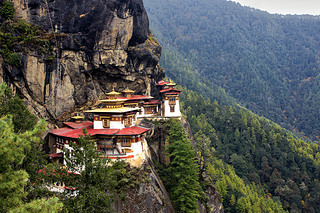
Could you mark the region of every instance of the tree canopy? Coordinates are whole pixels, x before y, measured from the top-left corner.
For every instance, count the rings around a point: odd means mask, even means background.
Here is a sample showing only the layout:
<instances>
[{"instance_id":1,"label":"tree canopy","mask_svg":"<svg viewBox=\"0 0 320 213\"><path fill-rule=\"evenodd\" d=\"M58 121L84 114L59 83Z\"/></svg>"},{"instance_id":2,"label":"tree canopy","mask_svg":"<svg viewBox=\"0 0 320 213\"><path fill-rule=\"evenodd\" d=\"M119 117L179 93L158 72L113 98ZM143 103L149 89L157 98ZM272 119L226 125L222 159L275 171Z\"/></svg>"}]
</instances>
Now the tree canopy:
<instances>
[{"instance_id":1,"label":"tree canopy","mask_svg":"<svg viewBox=\"0 0 320 213\"><path fill-rule=\"evenodd\" d=\"M223 198L226 197L223 204L226 208L230 207L230 212L236 212L239 207L230 206L230 202L236 202L242 197L235 193L233 199L228 188L232 187L235 190L240 190L243 183L247 184L254 183L251 187L256 188L255 190L263 190L268 199L280 200L284 209L291 211L300 211L304 210L312 212L319 208L320 203L317 200L319 196L318 190L320 174L320 164L319 145L312 143L310 144L301 139L297 138L291 133L271 121L256 115L249 111L241 110L228 106L222 106L215 102L206 101L203 97L189 90L184 90L181 94L183 113L187 117L199 146L197 149L201 154L204 163L215 181L216 179L216 185ZM242 179L224 177L226 172L230 174L232 169ZM242 198L240 203L247 202L249 198ZM219 166L223 162L230 165ZM212 149L216 150L208 153L207 150ZM236 185L232 181L239 182ZM256 201L249 201L253 204ZM209 156L218 157L218 159Z\"/></svg>"},{"instance_id":2,"label":"tree canopy","mask_svg":"<svg viewBox=\"0 0 320 213\"><path fill-rule=\"evenodd\" d=\"M167 75L180 84L214 101L216 99L222 104L231 104L225 102L231 97L235 98L238 103L254 112L266 117L286 128L317 139L320 133L320 119L318 107L320 102L318 53L320 48L319 16L272 15L262 11L242 6L232 1L218 0L205 0L201 1L191 0L184 1L180 0L173 1L167 0L157 2L146 0L144 3L150 19L150 24L152 31L163 47L163 55L160 63L166 71ZM226 91L224 95L222 88Z\"/></svg>"}]
</instances>

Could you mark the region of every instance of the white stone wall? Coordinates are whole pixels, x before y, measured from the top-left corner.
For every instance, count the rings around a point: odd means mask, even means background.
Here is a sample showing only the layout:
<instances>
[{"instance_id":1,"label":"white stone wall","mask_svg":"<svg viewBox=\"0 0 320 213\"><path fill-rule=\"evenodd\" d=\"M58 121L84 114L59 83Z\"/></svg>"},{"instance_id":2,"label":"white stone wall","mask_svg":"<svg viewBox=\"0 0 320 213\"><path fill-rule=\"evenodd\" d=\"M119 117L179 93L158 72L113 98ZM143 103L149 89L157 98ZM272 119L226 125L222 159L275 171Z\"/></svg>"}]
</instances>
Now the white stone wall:
<instances>
[{"instance_id":1,"label":"white stone wall","mask_svg":"<svg viewBox=\"0 0 320 213\"><path fill-rule=\"evenodd\" d=\"M139 112L136 114L138 118L149 117L155 116L152 114L145 114L145 109L146 108L142 107L141 108L142 113L141 116ZM156 112L159 112L159 106L156 106Z\"/></svg>"},{"instance_id":2,"label":"white stone wall","mask_svg":"<svg viewBox=\"0 0 320 213\"><path fill-rule=\"evenodd\" d=\"M125 123L124 121L110 121L110 129L121 129L125 128ZM103 121L94 121L94 127L92 128L97 129L106 129L103 126ZM126 127L134 126L136 122L137 118L137 113L136 116L135 114L133 118L132 116L132 125ZM122 117L120 117L121 119L122 120Z\"/></svg>"},{"instance_id":3,"label":"white stone wall","mask_svg":"<svg viewBox=\"0 0 320 213\"><path fill-rule=\"evenodd\" d=\"M122 149L130 149L134 152L127 153L126 155L136 155L142 153L142 148L141 141L137 142L135 142L131 143L131 147L123 147L122 148L121 143L117 143L118 148L122 151Z\"/></svg>"},{"instance_id":4,"label":"white stone wall","mask_svg":"<svg viewBox=\"0 0 320 213\"><path fill-rule=\"evenodd\" d=\"M175 108L174 112L170 112L170 109L169 100L164 100L164 116L167 117L180 117L181 115L180 109L179 100L176 100Z\"/></svg>"},{"instance_id":5,"label":"white stone wall","mask_svg":"<svg viewBox=\"0 0 320 213\"><path fill-rule=\"evenodd\" d=\"M121 121L110 121L110 129L121 129L125 127L123 122L122 124Z\"/></svg>"},{"instance_id":6,"label":"white stone wall","mask_svg":"<svg viewBox=\"0 0 320 213\"><path fill-rule=\"evenodd\" d=\"M143 107L142 107L138 109L141 109L142 112L141 115L139 111L136 115L137 115L137 118L145 117L145 111Z\"/></svg>"},{"instance_id":7,"label":"white stone wall","mask_svg":"<svg viewBox=\"0 0 320 213\"><path fill-rule=\"evenodd\" d=\"M70 144L64 144L64 150L68 150L70 154L71 154L71 153L73 150L74 149L70 146L68 145ZM64 156L63 159L63 164L66 165L66 159L65 161L66 157L66 153L67 152L63 151Z\"/></svg>"},{"instance_id":8,"label":"white stone wall","mask_svg":"<svg viewBox=\"0 0 320 213\"><path fill-rule=\"evenodd\" d=\"M94 127L92 128L97 129L103 129L103 121L94 121Z\"/></svg>"},{"instance_id":9,"label":"white stone wall","mask_svg":"<svg viewBox=\"0 0 320 213\"><path fill-rule=\"evenodd\" d=\"M135 152L131 153L130 154L136 155L141 153L142 151L141 141L138 142L132 143L131 144L131 149Z\"/></svg>"}]
</instances>

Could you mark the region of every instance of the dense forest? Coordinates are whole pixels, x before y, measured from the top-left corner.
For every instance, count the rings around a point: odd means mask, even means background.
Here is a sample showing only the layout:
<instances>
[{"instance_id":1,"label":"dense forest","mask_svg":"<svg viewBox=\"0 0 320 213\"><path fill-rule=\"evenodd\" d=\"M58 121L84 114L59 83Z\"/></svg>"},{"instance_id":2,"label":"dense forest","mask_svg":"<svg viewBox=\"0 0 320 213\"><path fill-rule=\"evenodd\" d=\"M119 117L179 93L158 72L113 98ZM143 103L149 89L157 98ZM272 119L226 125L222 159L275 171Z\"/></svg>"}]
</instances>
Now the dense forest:
<instances>
[{"instance_id":1,"label":"dense forest","mask_svg":"<svg viewBox=\"0 0 320 213\"><path fill-rule=\"evenodd\" d=\"M279 200L274 199L265 192L261 186L253 183L245 183L235 172L234 168L221 160L212 146L210 139L206 134L200 131L195 136L197 145L192 148L191 143L185 130L180 121L171 119L172 120L155 122L156 128L160 127L163 130L167 129L166 133L169 144L166 148L170 161L168 165L163 165L156 163L158 171L169 193L176 212L195 212L196 206L198 200L204 203L209 201L205 193L208 186L214 183L222 197L224 210L227 212L285 212ZM216 136L210 133L211 137L216 137ZM212 132L212 128L207 130Z\"/></svg>"},{"instance_id":2,"label":"dense forest","mask_svg":"<svg viewBox=\"0 0 320 213\"><path fill-rule=\"evenodd\" d=\"M270 198L281 201L283 208L291 212L317 212L320 208L319 198L320 182L320 159L319 146L315 143L310 144L301 139L296 138L289 132L271 121L245 110L239 110L234 107L219 105L216 100L212 103L201 96L190 90L184 90L181 96L183 109L183 113L187 118L194 134L197 146L199 146L203 161L213 178L217 178L221 173L217 171L216 167L224 162L228 164L234 168L236 174L243 179L244 183L248 184L252 183L266 193L267 199ZM228 212L240 212L230 204L235 202L231 199L239 200L239 194L230 192L229 188L237 182L234 177L227 183L228 178L221 178L215 183L224 199L223 203ZM210 154L217 157L216 162L212 169L208 164Z\"/></svg>"},{"instance_id":3,"label":"dense forest","mask_svg":"<svg viewBox=\"0 0 320 213\"><path fill-rule=\"evenodd\" d=\"M274 121L284 127L317 139L320 134L320 119L319 112L320 96L319 91L320 81L319 76L320 24L320 16L314 16L272 15L262 11L247 7L243 7L239 4L230 1L218 0L211 1L207 0L198 1L192 0L174 0L154 1L144 0L145 6L148 12L151 28L163 47L163 55L161 64L166 70L169 77L173 78L176 82L208 97L213 101L216 97L211 94L216 92L213 87L221 87L241 105ZM196 76L200 76L197 80L206 85L207 89L212 88L214 92L200 93L193 84L189 84L182 78L188 78L181 75L186 70L185 66L189 66L188 70ZM186 64L183 66L172 68L176 63ZM224 100L217 99L221 104ZM172 59L172 54L176 60Z\"/></svg>"}]
</instances>

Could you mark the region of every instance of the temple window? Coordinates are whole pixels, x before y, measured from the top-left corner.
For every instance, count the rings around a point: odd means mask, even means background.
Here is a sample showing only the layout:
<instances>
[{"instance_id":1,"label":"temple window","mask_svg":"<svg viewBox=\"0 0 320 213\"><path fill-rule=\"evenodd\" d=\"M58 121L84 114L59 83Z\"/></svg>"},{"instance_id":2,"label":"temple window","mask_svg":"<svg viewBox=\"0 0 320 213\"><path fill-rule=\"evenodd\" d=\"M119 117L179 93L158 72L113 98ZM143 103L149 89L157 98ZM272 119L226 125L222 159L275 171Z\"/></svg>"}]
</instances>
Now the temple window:
<instances>
[{"instance_id":1,"label":"temple window","mask_svg":"<svg viewBox=\"0 0 320 213\"><path fill-rule=\"evenodd\" d=\"M103 127L106 128L110 128L110 119L103 119Z\"/></svg>"},{"instance_id":2,"label":"temple window","mask_svg":"<svg viewBox=\"0 0 320 213\"><path fill-rule=\"evenodd\" d=\"M124 119L124 121L125 127L133 125L132 124L132 117L128 117Z\"/></svg>"},{"instance_id":3,"label":"temple window","mask_svg":"<svg viewBox=\"0 0 320 213\"><path fill-rule=\"evenodd\" d=\"M170 105L170 112L175 112L175 106L174 105Z\"/></svg>"},{"instance_id":4,"label":"temple window","mask_svg":"<svg viewBox=\"0 0 320 213\"><path fill-rule=\"evenodd\" d=\"M169 105L175 105L176 103L176 97L175 96L173 97L169 97Z\"/></svg>"},{"instance_id":5,"label":"temple window","mask_svg":"<svg viewBox=\"0 0 320 213\"><path fill-rule=\"evenodd\" d=\"M145 107L145 114L154 114L155 110L155 107Z\"/></svg>"},{"instance_id":6,"label":"temple window","mask_svg":"<svg viewBox=\"0 0 320 213\"><path fill-rule=\"evenodd\" d=\"M121 140L121 146L124 147L131 147L131 139L129 138L124 138L122 139Z\"/></svg>"}]
</instances>

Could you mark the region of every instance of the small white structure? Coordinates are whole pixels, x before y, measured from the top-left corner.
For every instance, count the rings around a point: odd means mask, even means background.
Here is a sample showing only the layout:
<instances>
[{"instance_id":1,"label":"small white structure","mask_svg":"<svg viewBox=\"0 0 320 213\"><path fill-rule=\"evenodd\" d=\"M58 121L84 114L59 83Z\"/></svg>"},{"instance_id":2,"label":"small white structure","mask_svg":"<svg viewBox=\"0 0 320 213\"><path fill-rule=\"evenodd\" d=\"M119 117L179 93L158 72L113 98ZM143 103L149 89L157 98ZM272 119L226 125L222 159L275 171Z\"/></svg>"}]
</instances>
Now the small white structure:
<instances>
[{"instance_id":1,"label":"small white structure","mask_svg":"<svg viewBox=\"0 0 320 213\"><path fill-rule=\"evenodd\" d=\"M162 106L161 104L162 112L162 116L167 117L181 118L181 115L179 101L179 95L181 91L182 90L175 89L176 83L170 82L161 81L157 84L160 88L160 92L162 100Z\"/></svg>"}]
</instances>

